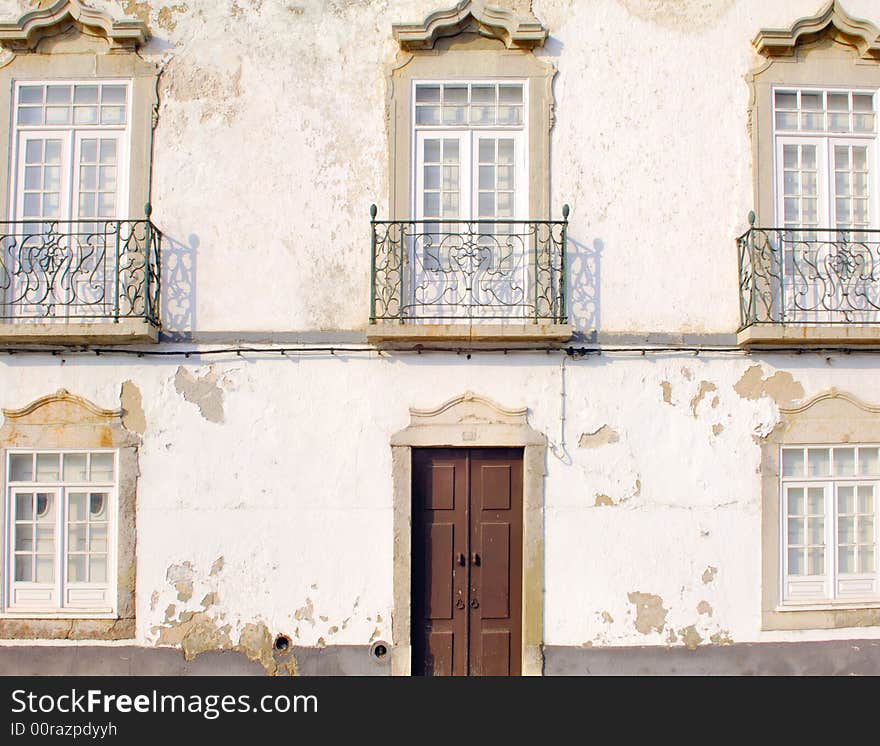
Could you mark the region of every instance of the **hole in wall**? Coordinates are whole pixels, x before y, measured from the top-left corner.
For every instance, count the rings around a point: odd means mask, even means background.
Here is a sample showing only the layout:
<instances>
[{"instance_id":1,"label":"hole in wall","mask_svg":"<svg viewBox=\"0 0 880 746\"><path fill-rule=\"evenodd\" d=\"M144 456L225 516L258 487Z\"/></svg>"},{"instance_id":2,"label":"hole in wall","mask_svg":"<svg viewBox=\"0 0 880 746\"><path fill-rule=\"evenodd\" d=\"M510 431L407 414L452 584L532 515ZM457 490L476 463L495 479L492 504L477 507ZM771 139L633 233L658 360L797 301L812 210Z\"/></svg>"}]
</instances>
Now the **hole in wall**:
<instances>
[{"instance_id":1,"label":"hole in wall","mask_svg":"<svg viewBox=\"0 0 880 746\"><path fill-rule=\"evenodd\" d=\"M290 639L287 635L280 634L275 638L274 645L274 650L281 652L288 650L290 646Z\"/></svg>"}]
</instances>

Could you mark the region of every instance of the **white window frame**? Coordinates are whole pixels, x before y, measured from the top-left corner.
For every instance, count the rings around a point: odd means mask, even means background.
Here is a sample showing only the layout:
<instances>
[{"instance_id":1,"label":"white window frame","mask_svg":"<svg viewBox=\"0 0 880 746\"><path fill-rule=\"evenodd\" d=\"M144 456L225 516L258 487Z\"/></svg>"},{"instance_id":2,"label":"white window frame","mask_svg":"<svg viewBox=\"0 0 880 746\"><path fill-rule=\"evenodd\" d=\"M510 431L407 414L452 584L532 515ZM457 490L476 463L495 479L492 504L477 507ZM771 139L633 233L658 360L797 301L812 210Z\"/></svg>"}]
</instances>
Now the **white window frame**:
<instances>
[{"instance_id":1,"label":"white window frame","mask_svg":"<svg viewBox=\"0 0 880 746\"><path fill-rule=\"evenodd\" d=\"M410 174L411 214L417 221L423 214L421 187L423 172L423 158L419 145L421 132L432 132L436 137L450 136L459 137L468 132L468 161L460 154L462 176L467 173L470 202L469 207L470 217L460 217L460 221L477 221L478 170L475 166L474 140L481 134L497 137L516 133L518 151L515 172L519 187L515 192L514 220L528 220L529 190L528 156L529 148L529 80L521 78L420 78L411 80L410 139L411 143ZM520 124L508 125L493 123L481 124L416 124L416 90L419 85L444 85L445 84L478 85L521 85L523 94L523 116ZM462 177L461 185L466 183Z\"/></svg>"},{"instance_id":2,"label":"white window frame","mask_svg":"<svg viewBox=\"0 0 880 746\"><path fill-rule=\"evenodd\" d=\"M778 489L779 521L778 529L779 567L779 604L776 611L854 608L880 608L880 569L878 552L880 545L880 476L865 476L858 473L854 476L833 475L833 449L852 448L880 448L880 443L838 443L788 443L778 446L779 482ZM840 486L871 484L874 488L874 571L870 573L848 573L842 582L850 584L853 590L849 593L841 592L841 575L838 571L838 490ZM823 575L805 575L789 576L787 487L803 487L806 501L806 488L820 486L826 488L824 516L824 543L825 571ZM783 473L784 450L830 449L829 475L815 476L802 475L786 477ZM821 584L822 593L791 599L788 586L791 582L816 585ZM858 593L858 585L867 585L869 580L874 589L873 593Z\"/></svg>"},{"instance_id":3,"label":"white window frame","mask_svg":"<svg viewBox=\"0 0 880 746\"><path fill-rule=\"evenodd\" d=\"M11 114L10 180L8 213L15 220L20 219L19 204L24 164L20 156L21 133L61 134L66 141L67 174L61 176L67 191L60 202L68 207L65 213L58 220L78 219L78 204L74 197L78 194L79 180L78 157L79 143L84 135L100 138L102 133L118 133L117 167L116 214L113 219L127 219L129 208L131 144L131 131L133 111L133 93L132 78L107 78L94 79L15 79L13 84ZM126 122L122 125L105 124L33 125L19 125L17 116L21 87L38 85L87 85L91 86L112 85L124 85L126 89Z\"/></svg>"},{"instance_id":4,"label":"white window frame","mask_svg":"<svg viewBox=\"0 0 880 746\"><path fill-rule=\"evenodd\" d=\"M774 225L780 228L784 227L782 146L786 144L817 144L818 213L817 217L818 229L835 228L831 218L835 211L833 204L833 144L854 143L863 142L868 144L869 156L868 188L869 192L869 223L871 228L880 228L880 196L877 189L880 184L880 156L877 145L880 140L880 88L872 88L826 85L794 85L778 84L770 87L770 110L773 144L773 183ZM875 133L853 132L846 133L823 131L819 132L784 130L777 129L775 100L777 91L787 92L806 91L859 94L872 94L874 98Z\"/></svg>"},{"instance_id":5,"label":"white window frame","mask_svg":"<svg viewBox=\"0 0 880 746\"><path fill-rule=\"evenodd\" d=\"M87 448L12 448L3 450L5 483L3 502L3 605L0 611L0 618L59 619L117 619L118 519L119 449ZM15 554L13 497L16 492L50 492L56 495L54 598L58 603L51 605L16 605L12 603L14 587L25 581L14 581L14 560ZM66 603L68 590L74 585L67 582L67 532L68 510L67 491L79 489L106 492L108 496L107 515L107 580L102 583L76 583L79 590L101 589L105 603L91 605ZM64 481L63 476L63 461L58 481L36 481L36 473L31 481L11 481L11 456L19 454L84 454L113 453L113 481Z\"/></svg>"}]
</instances>

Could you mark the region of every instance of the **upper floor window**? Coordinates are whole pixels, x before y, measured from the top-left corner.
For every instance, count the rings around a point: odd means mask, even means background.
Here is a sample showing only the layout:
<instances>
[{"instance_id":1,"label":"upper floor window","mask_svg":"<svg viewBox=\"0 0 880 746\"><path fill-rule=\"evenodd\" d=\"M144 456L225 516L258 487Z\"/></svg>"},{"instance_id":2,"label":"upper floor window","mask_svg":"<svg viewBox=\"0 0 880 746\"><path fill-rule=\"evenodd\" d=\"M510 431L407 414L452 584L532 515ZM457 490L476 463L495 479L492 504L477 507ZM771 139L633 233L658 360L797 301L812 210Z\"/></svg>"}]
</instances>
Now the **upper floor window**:
<instances>
[{"instance_id":1,"label":"upper floor window","mask_svg":"<svg viewBox=\"0 0 880 746\"><path fill-rule=\"evenodd\" d=\"M877 223L877 139L876 91L803 88L774 88L773 99L775 137L777 225L789 228L816 228L831 227L843 230L866 229Z\"/></svg>"},{"instance_id":2,"label":"upper floor window","mask_svg":"<svg viewBox=\"0 0 880 746\"><path fill-rule=\"evenodd\" d=\"M114 612L116 567L112 538L116 529L116 453L112 451L12 451L8 452L6 513L8 517L6 566L8 613L91 613L109 615Z\"/></svg>"},{"instance_id":3,"label":"upper floor window","mask_svg":"<svg viewBox=\"0 0 880 746\"><path fill-rule=\"evenodd\" d=\"M525 154L527 141L523 82L456 82L440 83L416 82L414 101L414 138L417 154L414 177L415 215L420 219L492 220L498 218L525 218L528 202Z\"/></svg>"},{"instance_id":4,"label":"upper floor window","mask_svg":"<svg viewBox=\"0 0 880 746\"><path fill-rule=\"evenodd\" d=\"M14 205L11 212L23 221L110 219L123 217L120 195L127 196L128 134L130 83L117 81L58 82L17 82L15 89L14 153L16 160L14 171ZM97 230L87 221L78 232Z\"/></svg>"}]
</instances>

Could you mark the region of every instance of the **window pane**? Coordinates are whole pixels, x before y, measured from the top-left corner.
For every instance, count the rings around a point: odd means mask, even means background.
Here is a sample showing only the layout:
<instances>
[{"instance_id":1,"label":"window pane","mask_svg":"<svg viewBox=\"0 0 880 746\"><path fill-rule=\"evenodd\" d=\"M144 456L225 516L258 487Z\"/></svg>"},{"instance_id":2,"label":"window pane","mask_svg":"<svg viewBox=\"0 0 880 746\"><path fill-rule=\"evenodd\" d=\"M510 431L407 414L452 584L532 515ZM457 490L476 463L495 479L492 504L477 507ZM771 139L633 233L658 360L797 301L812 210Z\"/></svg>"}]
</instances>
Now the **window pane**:
<instances>
[{"instance_id":1,"label":"window pane","mask_svg":"<svg viewBox=\"0 0 880 746\"><path fill-rule=\"evenodd\" d=\"M843 111L845 112L849 110L849 96L845 93L828 93L828 109L832 111Z\"/></svg>"},{"instance_id":2,"label":"window pane","mask_svg":"<svg viewBox=\"0 0 880 746\"><path fill-rule=\"evenodd\" d=\"M787 493L788 495L788 511L789 515L805 515L804 508L804 490L801 488L789 488Z\"/></svg>"},{"instance_id":3,"label":"window pane","mask_svg":"<svg viewBox=\"0 0 880 746\"><path fill-rule=\"evenodd\" d=\"M494 85L473 85L471 89L471 102L477 104L489 104L494 106L496 98L496 89Z\"/></svg>"},{"instance_id":4,"label":"window pane","mask_svg":"<svg viewBox=\"0 0 880 746\"><path fill-rule=\"evenodd\" d=\"M68 532L68 551L73 552L84 552L87 548L87 524L70 524Z\"/></svg>"},{"instance_id":5,"label":"window pane","mask_svg":"<svg viewBox=\"0 0 880 746\"><path fill-rule=\"evenodd\" d=\"M801 545L805 544L805 531L804 529L805 519L801 518L788 518L788 543L791 545Z\"/></svg>"},{"instance_id":6,"label":"window pane","mask_svg":"<svg viewBox=\"0 0 880 746\"><path fill-rule=\"evenodd\" d=\"M838 568L840 573L851 573L855 571L855 549L852 547L843 547L839 549L838 558Z\"/></svg>"},{"instance_id":7,"label":"window pane","mask_svg":"<svg viewBox=\"0 0 880 746\"><path fill-rule=\"evenodd\" d=\"M28 521L33 520L33 496L29 493L16 495L15 502L15 520L22 521Z\"/></svg>"},{"instance_id":8,"label":"window pane","mask_svg":"<svg viewBox=\"0 0 880 746\"><path fill-rule=\"evenodd\" d=\"M50 583L54 581L54 565L55 563L54 556L36 556L36 582L41 583Z\"/></svg>"},{"instance_id":9,"label":"window pane","mask_svg":"<svg viewBox=\"0 0 880 746\"><path fill-rule=\"evenodd\" d=\"M865 545L869 545L874 543L874 524L873 517L863 517L859 520L858 531L858 543Z\"/></svg>"},{"instance_id":10,"label":"window pane","mask_svg":"<svg viewBox=\"0 0 880 746\"><path fill-rule=\"evenodd\" d=\"M416 103L431 103L440 101L440 85L416 85Z\"/></svg>"},{"instance_id":11,"label":"window pane","mask_svg":"<svg viewBox=\"0 0 880 746\"><path fill-rule=\"evenodd\" d=\"M479 143L479 159L480 163L484 163L491 164L495 163L495 152L496 140L492 138L480 138Z\"/></svg>"},{"instance_id":12,"label":"window pane","mask_svg":"<svg viewBox=\"0 0 880 746\"><path fill-rule=\"evenodd\" d=\"M59 454L46 454L42 453L36 455L36 481L58 481L60 476L59 465Z\"/></svg>"},{"instance_id":13,"label":"window pane","mask_svg":"<svg viewBox=\"0 0 880 746\"><path fill-rule=\"evenodd\" d=\"M33 524L28 523L15 526L15 550L25 551L29 552L33 551L34 544L33 535Z\"/></svg>"},{"instance_id":14,"label":"window pane","mask_svg":"<svg viewBox=\"0 0 880 746\"><path fill-rule=\"evenodd\" d=\"M70 107L47 107L45 116L47 125L65 124L69 124L70 120Z\"/></svg>"},{"instance_id":15,"label":"window pane","mask_svg":"<svg viewBox=\"0 0 880 746\"><path fill-rule=\"evenodd\" d=\"M87 582L86 569L86 555L69 555L68 560L68 582Z\"/></svg>"},{"instance_id":16,"label":"window pane","mask_svg":"<svg viewBox=\"0 0 880 746\"><path fill-rule=\"evenodd\" d=\"M19 102L26 104L42 103L43 99L43 86L21 86L19 94Z\"/></svg>"},{"instance_id":17,"label":"window pane","mask_svg":"<svg viewBox=\"0 0 880 746\"><path fill-rule=\"evenodd\" d=\"M810 520L809 525L809 544L815 546L821 546L825 544L824 535L824 520L820 518Z\"/></svg>"},{"instance_id":18,"label":"window pane","mask_svg":"<svg viewBox=\"0 0 880 746\"><path fill-rule=\"evenodd\" d=\"M89 535L89 550L93 553L107 553L107 526L102 525L94 525L90 526Z\"/></svg>"},{"instance_id":19,"label":"window pane","mask_svg":"<svg viewBox=\"0 0 880 746\"><path fill-rule=\"evenodd\" d=\"M869 486L860 486L858 489L858 501L859 513L873 515L874 511L873 487Z\"/></svg>"},{"instance_id":20,"label":"window pane","mask_svg":"<svg viewBox=\"0 0 880 746\"><path fill-rule=\"evenodd\" d=\"M855 511L854 487L850 486L838 486L838 514L853 514Z\"/></svg>"},{"instance_id":21,"label":"window pane","mask_svg":"<svg viewBox=\"0 0 880 746\"><path fill-rule=\"evenodd\" d=\"M54 522L54 495L47 493L36 493L36 517L38 522Z\"/></svg>"},{"instance_id":22,"label":"window pane","mask_svg":"<svg viewBox=\"0 0 880 746\"><path fill-rule=\"evenodd\" d=\"M812 487L808 489L808 497L807 501L808 511L809 515L824 515L824 488L816 488Z\"/></svg>"},{"instance_id":23,"label":"window pane","mask_svg":"<svg viewBox=\"0 0 880 746\"><path fill-rule=\"evenodd\" d=\"M797 93L792 92L775 91L775 104L777 108L788 109L797 109Z\"/></svg>"},{"instance_id":24,"label":"window pane","mask_svg":"<svg viewBox=\"0 0 880 746\"><path fill-rule=\"evenodd\" d=\"M74 124L98 124L98 111L97 107L88 107L78 106L74 108Z\"/></svg>"},{"instance_id":25,"label":"window pane","mask_svg":"<svg viewBox=\"0 0 880 746\"><path fill-rule=\"evenodd\" d=\"M835 474L839 476L855 476L855 448L847 448L845 449L834 449L834 458Z\"/></svg>"},{"instance_id":26,"label":"window pane","mask_svg":"<svg viewBox=\"0 0 880 746\"><path fill-rule=\"evenodd\" d=\"M94 85L75 85L74 103L79 104L96 104L98 101L98 86Z\"/></svg>"},{"instance_id":27,"label":"window pane","mask_svg":"<svg viewBox=\"0 0 880 746\"><path fill-rule=\"evenodd\" d=\"M424 166L424 188L429 189L440 189L440 166Z\"/></svg>"},{"instance_id":28,"label":"window pane","mask_svg":"<svg viewBox=\"0 0 880 746\"><path fill-rule=\"evenodd\" d=\"M790 477L803 477L805 472L804 467L804 453L803 449L783 449L783 476Z\"/></svg>"},{"instance_id":29,"label":"window pane","mask_svg":"<svg viewBox=\"0 0 880 746\"><path fill-rule=\"evenodd\" d=\"M33 458L32 454L12 454L10 458L11 478L14 481L32 481L33 477Z\"/></svg>"},{"instance_id":30,"label":"window pane","mask_svg":"<svg viewBox=\"0 0 880 746\"><path fill-rule=\"evenodd\" d=\"M824 568L824 548L808 549L808 575L823 575L825 571Z\"/></svg>"},{"instance_id":31,"label":"window pane","mask_svg":"<svg viewBox=\"0 0 880 746\"><path fill-rule=\"evenodd\" d=\"M859 564L859 572L866 573L870 573L874 572L874 547L868 547L870 548L865 548L860 551Z\"/></svg>"},{"instance_id":32,"label":"window pane","mask_svg":"<svg viewBox=\"0 0 880 746\"><path fill-rule=\"evenodd\" d=\"M50 554L54 552L54 548L55 530L54 525L49 525L37 524L36 529L36 553Z\"/></svg>"},{"instance_id":33,"label":"window pane","mask_svg":"<svg viewBox=\"0 0 880 746\"><path fill-rule=\"evenodd\" d=\"M118 85L104 85L102 88L102 102L106 104L125 104L126 98L126 87Z\"/></svg>"},{"instance_id":34,"label":"window pane","mask_svg":"<svg viewBox=\"0 0 880 746\"><path fill-rule=\"evenodd\" d=\"M63 457L63 463L64 477L65 481L81 482L86 480L87 476L86 471L86 454L65 454Z\"/></svg>"},{"instance_id":35,"label":"window pane","mask_svg":"<svg viewBox=\"0 0 880 746\"><path fill-rule=\"evenodd\" d=\"M840 517L838 521L838 542L842 544L850 544L855 543L854 519L850 517Z\"/></svg>"},{"instance_id":36,"label":"window pane","mask_svg":"<svg viewBox=\"0 0 880 746\"><path fill-rule=\"evenodd\" d=\"M101 120L102 124L123 124L125 121L125 110L123 107L109 106L105 106L101 108Z\"/></svg>"},{"instance_id":37,"label":"window pane","mask_svg":"<svg viewBox=\"0 0 880 746\"><path fill-rule=\"evenodd\" d=\"M800 549L790 549L788 553L788 569L790 575L804 575L806 570L804 560L804 552Z\"/></svg>"},{"instance_id":38,"label":"window pane","mask_svg":"<svg viewBox=\"0 0 880 746\"><path fill-rule=\"evenodd\" d=\"M808 449L808 476L828 476L830 473L830 456L829 449Z\"/></svg>"},{"instance_id":39,"label":"window pane","mask_svg":"<svg viewBox=\"0 0 880 746\"><path fill-rule=\"evenodd\" d=\"M441 159L441 141L438 139L425 139L423 145L424 161L431 163L439 163Z\"/></svg>"},{"instance_id":40,"label":"window pane","mask_svg":"<svg viewBox=\"0 0 880 746\"><path fill-rule=\"evenodd\" d=\"M68 493L69 506L68 511L68 520L72 522L87 520L86 509L86 493Z\"/></svg>"},{"instance_id":41,"label":"window pane","mask_svg":"<svg viewBox=\"0 0 880 746\"><path fill-rule=\"evenodd\" d=\"M32 555L16 555L15 560L15 581L32 582Z\"/></svg>"},{"instance_id":42,"label":"window pane","mask_svg":"<svg viewBox=\"0 0 880 746\"><path fill-rule=\"evenodd\" d=\"M460 164L459 151L459 141L456 139L443 139L443 163L452 164Z\"/></svg>"},{"instance_id":43,"label":"window pane","mask_svg":"<svg viewBox=\"0 0 880 746\"><path fill-rule=\"evenodd\" d=\"M499 100L501 103L514 104L518 104L522 103L523 97L522 85L499 85Z\"/></svg>"},{"instance_id":44,"label":"window pane","mask_svg":"<svg viewBox=\"0 0 880 746\"><path fill-rule=\"evenodd\" d=\"M416 123L426 125L439 124L441 119L439 106L418 106L416 109Z\"/></svg>"},{"instance_id":45,"label":"window pane","mask_svg":"<svg viewBox=\"0 0 880 746\"><path fill-rule=\"evenodd\" d=\"M18 124L23 125L38 125L42 124L42 109L38 107L20 107L18 111Z\"/></svg>"},{"instance_id":46,"label":"window pane","mask_svg":"<svg viewBox=\"0 0 880 746\"><path fill-rule=\"evenodd\" d=\"M101 583L106 582L107 578L107 559L105 555L98 555L94 556L91 556L89 562L89 578L90 582Z\"/></svg>"}]
</instances>

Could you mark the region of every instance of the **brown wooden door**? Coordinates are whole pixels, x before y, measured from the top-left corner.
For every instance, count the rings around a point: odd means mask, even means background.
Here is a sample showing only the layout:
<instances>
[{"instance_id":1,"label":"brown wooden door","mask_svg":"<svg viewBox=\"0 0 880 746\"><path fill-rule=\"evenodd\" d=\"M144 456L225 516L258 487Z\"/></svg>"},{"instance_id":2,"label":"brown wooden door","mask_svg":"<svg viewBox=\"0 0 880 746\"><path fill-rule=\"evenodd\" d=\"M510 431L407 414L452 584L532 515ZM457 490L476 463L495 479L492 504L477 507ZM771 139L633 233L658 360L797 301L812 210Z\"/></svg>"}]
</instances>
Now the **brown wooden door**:
<instances>
[{"instance_id":1,"label":"brown wooden door","mask_svg":"<svg viewBox=\"0 0 880 746\"><path fill-rule=\"evenodd\" d=\"M521 671L522 449L413 449L412 612L413 673L417 675L519 675Z\"/></svg>"}]
</instances>

